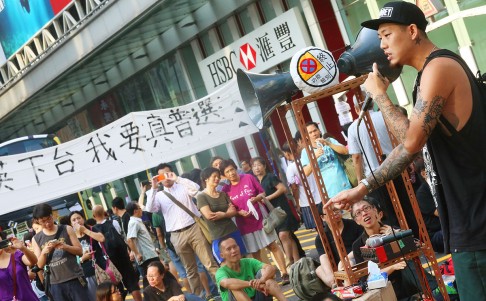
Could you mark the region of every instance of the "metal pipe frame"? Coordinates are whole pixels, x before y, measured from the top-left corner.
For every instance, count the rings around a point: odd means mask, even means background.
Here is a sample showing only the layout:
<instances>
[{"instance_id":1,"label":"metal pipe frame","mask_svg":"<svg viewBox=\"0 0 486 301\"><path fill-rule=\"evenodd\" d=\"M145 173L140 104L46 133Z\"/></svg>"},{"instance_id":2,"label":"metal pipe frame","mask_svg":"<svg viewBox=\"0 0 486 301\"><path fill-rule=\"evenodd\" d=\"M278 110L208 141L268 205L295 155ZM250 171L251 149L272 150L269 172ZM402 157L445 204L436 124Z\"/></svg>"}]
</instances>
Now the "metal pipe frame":
<instances>
[{"instance_id":1,"label":"metal pipe frame","mask_svg":"<svg viewBox=\"0 0 486 301\"><path fill-rule=\"evenodd\" d=\"M342 281L347 280L351 283L355 283L362 277L367 275L367 264L351 265L335 220L327 218L326 220L334 239L340 259L344 266L344 271L338 271L334 260L329 242L324 232L323 224L307 182L296 146L291 134L285 115L287 111L293 110L297 120L298 128L301 133L304 144L308 154L322 202L326 203L329 199L307 131L303 114L303 107L310 103L318 101L335 94L357 88L366 80L367 74L349 81L346 81L313 94L293 101L289 104L283 105L277 108L277 113L286 137L292 151L310 206L312 214L316 224L318 233L331 263L336 279ZM422 253L427 259L431 265L441 293L444 299L448 301L449 299L427 231L407 172L403 171L402 176L413 210L419 229L419 238L421 242L418 250L405 254L401 257L379 264L380 268L387 267L404 260L413 260L416 267L423 292L427 298L432 298L432 293L427 281L420 259ZM401 229L409 229L393 182L389 181L386 185ZM367 128L378 162L383 164L382 151L373 124L368 112L366 112L363 121ZM398 146L398 141L387 128L393 147ZM327 216L332 216L332 209L326 208ZM358 93L358 99L363 102L362 96Z\"/></svg>"}]
</instances>

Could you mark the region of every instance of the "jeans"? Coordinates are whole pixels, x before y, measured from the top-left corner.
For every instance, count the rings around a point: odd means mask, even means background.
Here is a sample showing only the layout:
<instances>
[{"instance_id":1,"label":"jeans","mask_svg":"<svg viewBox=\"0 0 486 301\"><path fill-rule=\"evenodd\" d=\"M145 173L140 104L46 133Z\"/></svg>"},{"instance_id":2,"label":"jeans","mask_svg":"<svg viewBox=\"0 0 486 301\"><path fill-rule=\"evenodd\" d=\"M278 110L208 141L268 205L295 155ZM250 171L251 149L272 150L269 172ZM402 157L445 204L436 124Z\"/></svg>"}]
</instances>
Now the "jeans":
<instances>
[{"instance_id":1,"label":"jeans","mask_svg":"<svg viewBox=\"0 0 486 301\"><path fill-rule=\"evenodd\" d=\"M50 288L50 292L54 300L73 301L84 301L89 300L89 295L87 287L87 283L83 276L84 286L83 286L78 278L61 283L57 284L51 284Z\"/></svg>"}]
</instances>

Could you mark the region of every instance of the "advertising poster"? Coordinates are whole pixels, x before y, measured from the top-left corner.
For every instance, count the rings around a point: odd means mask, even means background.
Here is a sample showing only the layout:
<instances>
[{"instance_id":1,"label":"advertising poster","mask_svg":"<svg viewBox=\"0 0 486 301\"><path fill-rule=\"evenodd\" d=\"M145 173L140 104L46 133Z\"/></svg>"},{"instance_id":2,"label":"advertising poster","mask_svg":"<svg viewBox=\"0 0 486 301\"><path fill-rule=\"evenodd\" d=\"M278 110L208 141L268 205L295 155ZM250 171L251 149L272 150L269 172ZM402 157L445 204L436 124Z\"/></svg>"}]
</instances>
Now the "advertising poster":
<instances>
[{"instance_id":1,"label":"advertising poster","mask_svg":"<svg viewBox=\"0 0 486 301\"><path fill-rule=\"evenodd\" d=\"M0 45L3 50L0 50L0 64L3 64L2 59L2 51L5 58L9 58L30 39L44 26L61 10L71 1L65 0L0 0ZM53 7L52 3L56 3Z\"/></svg>"}]
</instances>

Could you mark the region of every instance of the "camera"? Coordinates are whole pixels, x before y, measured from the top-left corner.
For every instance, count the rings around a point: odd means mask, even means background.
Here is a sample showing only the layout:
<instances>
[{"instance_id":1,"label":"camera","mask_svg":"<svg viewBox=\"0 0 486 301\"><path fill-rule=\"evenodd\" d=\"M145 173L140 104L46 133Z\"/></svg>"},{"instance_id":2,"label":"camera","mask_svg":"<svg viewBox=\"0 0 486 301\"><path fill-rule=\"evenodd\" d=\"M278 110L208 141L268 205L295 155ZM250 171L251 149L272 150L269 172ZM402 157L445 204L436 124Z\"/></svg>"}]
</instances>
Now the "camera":
<instances>
[{"instance_id":1,"label":"camera","mask_svg":"<svg viewBox=\"0 0 486 301\"><path fill-rule=\"evenodd\" d=\"M36 273L40 272L42 269L40 268L36 265L32 267L31 272Z\"/></svg>"},{"instance_id":2,"label":"camera","mask_svg":"<svg viewBox=\"0 0 486 301\"><path fill-rule=\"evenodd\" d=\"M1 241L0 242L0 249L4 249L12 246L12 243L8 240L3 240Z\"/></svg>"}]
</instances>

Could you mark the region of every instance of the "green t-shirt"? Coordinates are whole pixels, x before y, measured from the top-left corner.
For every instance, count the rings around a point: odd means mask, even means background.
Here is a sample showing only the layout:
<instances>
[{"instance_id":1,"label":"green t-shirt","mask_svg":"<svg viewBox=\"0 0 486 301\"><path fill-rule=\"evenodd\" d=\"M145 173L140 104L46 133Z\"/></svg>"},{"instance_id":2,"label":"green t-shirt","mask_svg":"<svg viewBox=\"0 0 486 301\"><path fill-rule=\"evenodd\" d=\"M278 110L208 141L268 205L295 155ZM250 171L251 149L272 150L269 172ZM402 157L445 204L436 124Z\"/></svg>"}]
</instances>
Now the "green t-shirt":
<instances>
[{"instance_id":1,"label":"green t-shirt","mask_svg":"<svg viewBox=\"0 0 486 301\"><path fill-rule=\"evenodd\" d=\"M227 194L223 192L220 193L218 198L214 198L210 196L204 192L199 192L196 197L198 210L203 207L208 206L212 212L219 212L217 211L226 212L229 206L230 200ZM204 218L207 222L209 230L212 240L219 239L228 235L238 230L231 218L226 218L214 221L211 221Z\"/></svg>"},{"instance_id":2,"label":"green t-shirt","mask_svg":"<svg viewBox=\"0 0 486 301\"><path fill-rule=\"evenodd\" d=\"M247 281L254 279L257 272L263 268L264 263L252 258L242 258L240 261L240 272L235 271L226 266L223 266L218 269L216 273L216 280L219 292L221 297L223 301L229 301L229 290L220 286L220 282L224 279L233 278L242 280ZM254 288L249 287L244 289L244 292L251 298L255 297L256 291Z\"/></svg>"}]
</instances>

